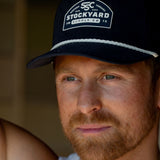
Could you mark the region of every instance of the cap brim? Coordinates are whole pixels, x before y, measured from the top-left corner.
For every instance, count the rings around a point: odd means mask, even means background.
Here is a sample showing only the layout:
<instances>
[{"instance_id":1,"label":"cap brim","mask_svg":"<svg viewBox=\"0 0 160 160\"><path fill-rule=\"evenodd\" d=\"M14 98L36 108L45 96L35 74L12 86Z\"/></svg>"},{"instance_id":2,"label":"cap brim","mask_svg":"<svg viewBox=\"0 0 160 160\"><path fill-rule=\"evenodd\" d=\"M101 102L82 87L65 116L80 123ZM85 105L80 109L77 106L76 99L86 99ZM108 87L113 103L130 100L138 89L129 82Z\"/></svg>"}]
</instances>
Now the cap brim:
<instances>
[{"instance_id":1,"label":"cap brim","mask_svg":"<svg viewBox=\"0 0 160 160\"><path fill-rule=\"evenodd\" d=\"M27 68L35 68L51 63L56 56L69 55L74 55L87 57L111 63L118 64L129 64L145 60L146 59L153 57L152 55L140 52L140 51L127 48L119 46L110 45L110 44L94 43L80 43L76 42L78 43L70 43L66 45L63 45L52 50L47 53L37 57L32 60L27 64Z\"/></svg>"}]
</instances>

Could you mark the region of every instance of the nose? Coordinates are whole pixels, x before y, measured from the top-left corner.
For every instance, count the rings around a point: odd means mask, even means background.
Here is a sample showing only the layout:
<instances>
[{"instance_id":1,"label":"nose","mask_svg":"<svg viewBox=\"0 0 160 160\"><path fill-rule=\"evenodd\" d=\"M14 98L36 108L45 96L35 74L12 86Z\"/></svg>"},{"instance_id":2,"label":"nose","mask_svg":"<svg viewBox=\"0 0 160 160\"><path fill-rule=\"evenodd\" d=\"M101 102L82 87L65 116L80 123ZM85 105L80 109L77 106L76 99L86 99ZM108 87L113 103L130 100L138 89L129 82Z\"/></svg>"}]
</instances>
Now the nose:
<instances>
[{"instance_id":1,"label":"nose","mask_svg":"<svg viewBox=\"0 0 160 160\"><path fill-rule=\"evenodd\" d=\"M95 85L87 84L89 85L86 85L82 86L79 92L78 100L77 105L78 108L82 113L87 114L98 111L102 108L102 106L99 96L101 95L98 92L97 86L96 88Z\"/></svg>"}]
</instances>

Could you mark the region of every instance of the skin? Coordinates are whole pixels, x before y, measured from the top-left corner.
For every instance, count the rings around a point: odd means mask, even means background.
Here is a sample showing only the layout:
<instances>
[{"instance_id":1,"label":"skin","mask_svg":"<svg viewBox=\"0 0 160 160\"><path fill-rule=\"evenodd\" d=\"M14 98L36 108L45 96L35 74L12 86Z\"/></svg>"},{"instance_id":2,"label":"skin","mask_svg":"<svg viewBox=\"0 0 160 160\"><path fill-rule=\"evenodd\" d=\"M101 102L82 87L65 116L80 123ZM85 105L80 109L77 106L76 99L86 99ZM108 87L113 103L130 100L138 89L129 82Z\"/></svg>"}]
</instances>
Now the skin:
<instances>
[{"instance_id":1,"label":"skin","mask_svg":"<svg viewBox=\"0 0 160 160\"><path fill-rule=\"evenodd\" d=\"M58 160L58 158L54 152L45 144L40 140L27 131L22 128L21 128L10 122L0 119L0 160L44 160Z\"/></svg>"},{"instance_id":2,"label":"skin","mask_svg":"<svg viewBox=\"0 0 160 160\"><path fill-rule=\"evenodd\" d=\"M141 62L130 65L118 65L100 61L89 58L77 56L60 56L56 58L55 69L56 79L57 95L61 120L64 131L66 135L71 142L76 152L78 153L82 160L86 160L90 159L95 160L143 160L141 159L150 160L158 160L158 148L157 144L158 130L159 106L159 81L157 84L156 91L152 91L151 74L150 69L145 62Z\"/></svg>"}]
</instances>

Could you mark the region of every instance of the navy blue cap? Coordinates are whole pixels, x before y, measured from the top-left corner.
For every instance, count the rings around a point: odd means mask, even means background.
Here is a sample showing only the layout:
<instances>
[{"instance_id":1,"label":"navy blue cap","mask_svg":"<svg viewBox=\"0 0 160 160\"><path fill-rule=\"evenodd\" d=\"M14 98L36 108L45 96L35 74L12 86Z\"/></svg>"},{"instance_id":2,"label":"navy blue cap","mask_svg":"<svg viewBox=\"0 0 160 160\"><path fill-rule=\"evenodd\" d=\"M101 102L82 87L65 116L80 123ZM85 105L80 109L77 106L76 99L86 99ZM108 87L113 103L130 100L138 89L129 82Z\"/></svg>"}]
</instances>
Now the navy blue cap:
<instances>
[{"instance_id":1,"label":"navy blue cap","mask_svg":"<svg viewBox=\"0 0 160 160\"><path fill-rule=\"evenodd\" d=\"M112 63L121 64L128 64L133 63L147 59L153 57L158 57L160 48L159 41L159 28L157 27L158 23L156 19L156 10L149 4L147 4L146 0L122 0L79 0L81 1L73 0L62 0L57 10L55 19L54 28L53 44L52 48L49 52L39 56L30 61L27 65L28 68L34 68L42 66L48 64L52 62L55 56L68 55L75 55L84 56Z\"/></svg>"}]
</instances>

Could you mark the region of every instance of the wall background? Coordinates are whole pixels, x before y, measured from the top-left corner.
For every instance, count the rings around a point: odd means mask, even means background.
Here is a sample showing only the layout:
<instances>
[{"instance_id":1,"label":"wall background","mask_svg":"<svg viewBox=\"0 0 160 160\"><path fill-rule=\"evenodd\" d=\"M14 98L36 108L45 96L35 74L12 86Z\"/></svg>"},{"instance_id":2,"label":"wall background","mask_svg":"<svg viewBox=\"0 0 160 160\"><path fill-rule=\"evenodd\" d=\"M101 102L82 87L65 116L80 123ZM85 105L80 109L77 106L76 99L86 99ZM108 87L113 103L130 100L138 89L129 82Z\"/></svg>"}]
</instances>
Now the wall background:
<instances>
[{"instance_id":1,"label":"wall background","mask_svg":"<svg viewBox=\"0 0 160 160\"><path fill-rule=\"evenodd\" d=\"M0 0L0 117L15 123L25 128L40 138L45 142L59 155L66 155L72 152L71 147L63 134L60 123L56 98L54 80L54 76L51 64L50 65L36 69L28 70L26 68L26 63L32 58L49 51L52 46L53 22L56 8L60 0Z\"/></svg>"}]
</instances>

